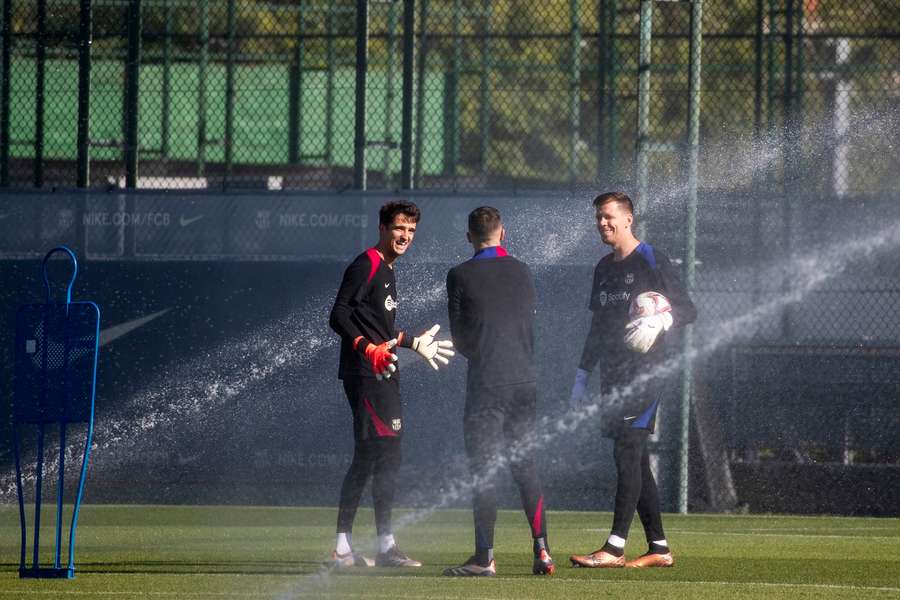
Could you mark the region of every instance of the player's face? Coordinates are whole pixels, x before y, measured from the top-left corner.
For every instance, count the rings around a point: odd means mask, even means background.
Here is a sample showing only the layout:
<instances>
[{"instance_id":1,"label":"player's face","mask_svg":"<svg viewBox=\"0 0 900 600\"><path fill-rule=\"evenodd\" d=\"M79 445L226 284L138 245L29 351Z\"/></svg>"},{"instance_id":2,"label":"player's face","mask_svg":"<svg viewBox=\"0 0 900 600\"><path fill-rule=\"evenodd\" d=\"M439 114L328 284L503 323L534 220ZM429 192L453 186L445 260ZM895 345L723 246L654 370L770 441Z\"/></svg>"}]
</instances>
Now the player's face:
<instances>
[{"instance_id":1,"label":"player's face","mask_svg":"<svg viewBox=\"0 0 900 600\"><path fill-rule=\"evenodd\" d=\"M631 214L626 210L622 209L617 202L607 202L596 208L596 216L597 228L604 243L611 246L616 246L616 244L627 239L627 235L630 229L633 218Z\"/></svg>"},{"instance_id":2,"label":"player's face","mask_svg":"<svg viewBox=\"0 0 900 600\"><path fill-rule=\"evenodd\" d=\"M412 242L416 231L416 222L411 220L405 215L401 213L395 216L390 226L379 225L382 242L382 247L392 253L396 257L402 256L408 248Z\"/></svg>"}]
</instances>

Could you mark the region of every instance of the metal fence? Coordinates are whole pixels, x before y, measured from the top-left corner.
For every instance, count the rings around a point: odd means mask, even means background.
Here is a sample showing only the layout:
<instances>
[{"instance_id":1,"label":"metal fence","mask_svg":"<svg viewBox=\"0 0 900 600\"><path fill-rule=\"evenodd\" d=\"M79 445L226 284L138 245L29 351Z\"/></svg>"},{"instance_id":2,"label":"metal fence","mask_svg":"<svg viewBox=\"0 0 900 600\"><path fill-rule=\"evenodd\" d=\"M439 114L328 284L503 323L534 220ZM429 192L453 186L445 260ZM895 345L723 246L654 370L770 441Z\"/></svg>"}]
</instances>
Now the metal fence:
<instances>
[{"instance_id":1,"label":"metal fence","mask_svg":"<svg viewBox=\"0 0 900 600\"><path fill-rule=\"evenodd\" d=\"M472 0L270 0L2 0L2 59L0 63L0 187L100 187L244 189L456 189L585 188L604 182L634 183L638 140L652 145L648 177L660 189L683 180L689 104L690 3L641 0L562 0L481 2ZM701 122L700 187L710 189L761 189L791 194L792 188L823 195L879 193L900 185L900 157L892 148L900 127L900 14L895 0L706 0L704 4ZM641 131L638 94L641 71L648 77L647 129ZM641 23L652 33L652 51L640 61ZM640 18L641 8L652 7L652 24Z\"/></svg>"},{"instance_id":2,"label":"metal fence","mask_svg":"<svg viewBox=\"0 0 900 600\"><path fill-rule=\"evenodd\" d=\"M559 218L584 223L591 192L618 187L635 191L647 237L681 260L704 315L697 338L772 298L797 291L799 274L782 266L811 249L823 256L831 239L894 237L900 184L900 11L895 0L707 0L703 1L603 0L482 1L472 0L0 0L0 188L5 188L1 258L39 256L45 244L81 243L89 258L139 260L288 260L324 254L346 240L335 228L311 232L312 221L347 225L364 238L366 221L307 207L302 194L270 195L263 190L317 190L328 205L344 190L417 190L411 197L447 190L514 201L526 220L519 232ZM895 431L896 415L882 412L896 394L896 348L900 333L896 262L882 260L838 274L806 295L810 308L789 304L735 340L731 351L697 363L697 383L685 368L680 420L679 509L687 509L689 403L735 417L728 438L736 441L741 425L754 430L785 403L803 404L811 422L828 422L834 415L813 410L837 384L811 375L809 364L852 363L852 372L838 382L851 410L833 399L823 404L843 418L840 439L808 431L728 446L751 459L776 447L841 461L896 462L890 436L867 448L861 431ZM13 190L58 188L232 191L225 194L88 194L79 203L68 194L11 194ZM554 211L528 212L523 190L553 190L540 196ZM721 392L728 381L733 389L754 389L759 401ZM460 221L435 211L429 220L442 229Z\"/></svg>"}]
</instances>

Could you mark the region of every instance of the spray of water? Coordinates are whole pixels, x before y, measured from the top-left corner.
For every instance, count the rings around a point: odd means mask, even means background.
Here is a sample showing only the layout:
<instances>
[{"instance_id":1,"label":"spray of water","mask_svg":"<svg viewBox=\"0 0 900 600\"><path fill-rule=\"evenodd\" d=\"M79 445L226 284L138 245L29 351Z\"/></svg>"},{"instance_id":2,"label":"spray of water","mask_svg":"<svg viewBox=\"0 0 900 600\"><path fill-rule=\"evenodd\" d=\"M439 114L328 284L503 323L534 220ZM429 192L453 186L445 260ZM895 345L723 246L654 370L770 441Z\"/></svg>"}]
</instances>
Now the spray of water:
<instances>
[{"instance_id":1,"label":"spray of water","mask_svg":"<svg viewBox=\"0 0 900 600\"><path fill-rule=\"evenodd\" d=\"M865 238L841 242L824 249L821 254L790 259L769 269L769 274L774 277L790 272L794 282L792 289L781 296L759 305L751 311L719 324L713 335L691 349L687 355L691 360L707 356L776 315L787 306L800 302L811 292L828 280L838 275L853 263L873 257L880 253L900 246L900 224L895 224ZM444 493L431 505L405 514L394 521L395 532L426 519L436 511L468 498L473 491L492 484L499 473L511 464L546 446L559 436L571 433L607 408L614 407L644 392L652 381L668 378L678 373L684 361L683 355L671 358L641 374L627 384L615 387L607 394L590 398L582 405L571 409L561 416L546 416L539 421L534 435L521 441L509 448L505 454L492 457L490 469L480 476L471 476L447 482L442 487ZM328 569L304 580L279 596L279 600L289 600L320 586L329 585Z\"/></svg>"},{"instance_id":2,"label":"spray of water","mask_svg":"<svg viewBox=\"0 0 900 600\"><path fill-rule=\"evenodd\" d=\"M236 399L249 387L284 369L300 369L308 365L316 353L335 345L336 337L324 335L320 324L328 320L322 306L328 306L326 297L312 299L300 309L268 324L251 337L228 341L203 355L198 355L182 365L177 365L173 372L152 381L145 390L127 399L116 411L120 416L105 417L96 421L91 462L107 464L130 459L140 454L130 451L155 439L154 432L170 428L173 423L190 423L201 415L207 418L217 410ZM11 471L0 476L0 500L12 501L16 493L15 471ZM23 460L23 485L32 487L36 480L35 457L24 455ZM44 479L51 482L59 467L59 455L57 451L48 457L44 465ZM66 449L66 465L81 459L81 449L71 446Z\"/></svg>"},{"instance_id":3,"label":"spray of water","mask_svg":"<svg viewBox=\"0 0 900 600\"><path fill-rule=\"evenodd\" d=\"M143 415L138 421L131 417L99 420L94 449L102 456L123 457L133 454L122 451L152 439L161 426L177 420L187 421L228 405L254 383L260 382L284 368L300 369L308 365L313 355L336 344L336 337L322 331L328 298L317 298L302 309L265 327L250 338L234 341L192 360L125 402L121 415ZM818 255L797 259L782 268L771 268L773 278L789 271L795 280L792 291L742 316L719 325L714 336L692 351L692 356L703 356L750 330L777 311L799 299L852 262L898 243L898 228L889 228L866 240L835 246ZM504 216L513 235L539 234L541 243L523 245L519 257L540 269L560 263L583 243L590 226L572 229L572 215L551 209L532 208ZM573 431L604 407L641 393L651 380L676 373L681 362L674 360L663 364L633 381L558 418L545 417L538 425L538 434L495 462L495 471L485 476L489 480L510 462L564 433ZM757 142L731 144L727 168L710 170L721 174L721 183L706 181L708 187L729 187L781 162L781 138L773 137ZM401 518L397 523L398 529L420 521L440 508L466 498L476 486L487 485L489 481L466 479L449 482L447 490L436 503ZM404 295L404 319L415 325L415 314L445 300L443 281L412 289L412 293ZM853 141L862 143L886 129L882 118L858 118ZM685 183L651 195L647 208L682 202L687 189ZM820 153L828 132L811 127L805 132L805 149L812 155ZM406 282L434 282L432 267L418 273L414 265L404 265ZM0 477L0 498L10 498L15 492L13 475ZM328 570L318 573L304 585L320 586L328 580ZM47 464L48 478L55 471L55 456ZM70 450L66 455L70 465L75 457ZM25 475L29 481L35 480L33 471Z\"/></svg>"}]
</instances>

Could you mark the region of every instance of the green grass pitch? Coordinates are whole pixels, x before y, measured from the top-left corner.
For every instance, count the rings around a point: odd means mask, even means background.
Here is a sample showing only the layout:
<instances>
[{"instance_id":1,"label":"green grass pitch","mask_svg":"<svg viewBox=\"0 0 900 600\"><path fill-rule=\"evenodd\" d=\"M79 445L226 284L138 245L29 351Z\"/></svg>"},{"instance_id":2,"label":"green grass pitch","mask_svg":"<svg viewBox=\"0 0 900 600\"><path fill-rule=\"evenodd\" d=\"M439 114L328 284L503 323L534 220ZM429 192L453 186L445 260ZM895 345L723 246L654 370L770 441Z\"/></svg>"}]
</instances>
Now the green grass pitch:
<instances>
[{"instance_id":1,"label":"green grass pitch","mask_svg":"<svg viewBox=\"0 0 900 600\"><path fill-rule=\"evenodd\" d=\"M451 579L440 577L441 570L468 557L473 536L470 510L440 510L396 533L402 550L425 563L424 568L407 570L353 569L322 576L320 562L332 550L335 510L322 508L106 506L83 506L76 549L77 577L71 581L18 579L19 532L17 507L0 505L0 598L177 598L181 599L262 598L466 599L673 598L786 598L845 599L900 598L900 519L764 516L666 515L667 535L676 557L675 568L632 571L569 568L567 554L592 550L599 546L611 519L608 513L551 512L548 516L551 547L560 570L550 579L530 575L530 540L524 517L518 511L500 511L496 542L498 577L491 579ZM366 549L373 537L372 512L364 509L358 517L355 538L357 549ZM631 557L643 552L643 538L638 522L626 552ZM42 532L52 544L52 528ZM52 512L44 522L53 526ZM398 511L395 520L410 512Z\"/></svg>"}]
</instances>

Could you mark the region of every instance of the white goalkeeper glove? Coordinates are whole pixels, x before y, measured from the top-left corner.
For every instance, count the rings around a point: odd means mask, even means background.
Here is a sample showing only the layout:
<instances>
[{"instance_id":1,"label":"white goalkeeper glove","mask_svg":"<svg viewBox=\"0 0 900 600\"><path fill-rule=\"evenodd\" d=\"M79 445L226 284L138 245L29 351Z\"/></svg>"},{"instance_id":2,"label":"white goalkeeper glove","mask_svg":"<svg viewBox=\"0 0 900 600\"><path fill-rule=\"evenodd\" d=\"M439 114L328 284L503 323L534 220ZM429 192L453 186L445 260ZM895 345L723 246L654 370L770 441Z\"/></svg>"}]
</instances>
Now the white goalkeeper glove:
<instances>
[{"instance_id":1,"label":"white goalkeeper glove","mask_svg":"<svg viewBox=\"0 0 900 600\"><path fill-rule=\"evenodd\" d=\"M590 376L590 372L579 367L576 372L575 380L570 395L570 404L573 406L579 406L583 403L588 380Z\"/></svg>"},{"instance_id":2,"label":"white goalkeeper glove","mask_svg":"<svg viewBox=\"0 0 900 600\"><path fill-rule=\"evenodd\" d=\"M411 348L419 354L430 364L433 369L438 370L437 360L445 365L449 364L449 358L454 356L455 352L450 349L454 346L451 340L435 340L434 337L440 329L440 324L435 325L417 337L413 338Z\"/></svg>"},{"instance_id":3,"label":"white goalkeeper glove","mask_svg":"<svg viewBox=\"0 0 900 600\"><path fill-rule=\"evenodd\" d=\"M635 351L641 353L646 353L650 350L662 331L666 331L672 326L673 320L672 316L670 312L663 312L648 316L640 317L629 322L626 326L624 340L626 346Z\"/></svg>"}]
</instances>

